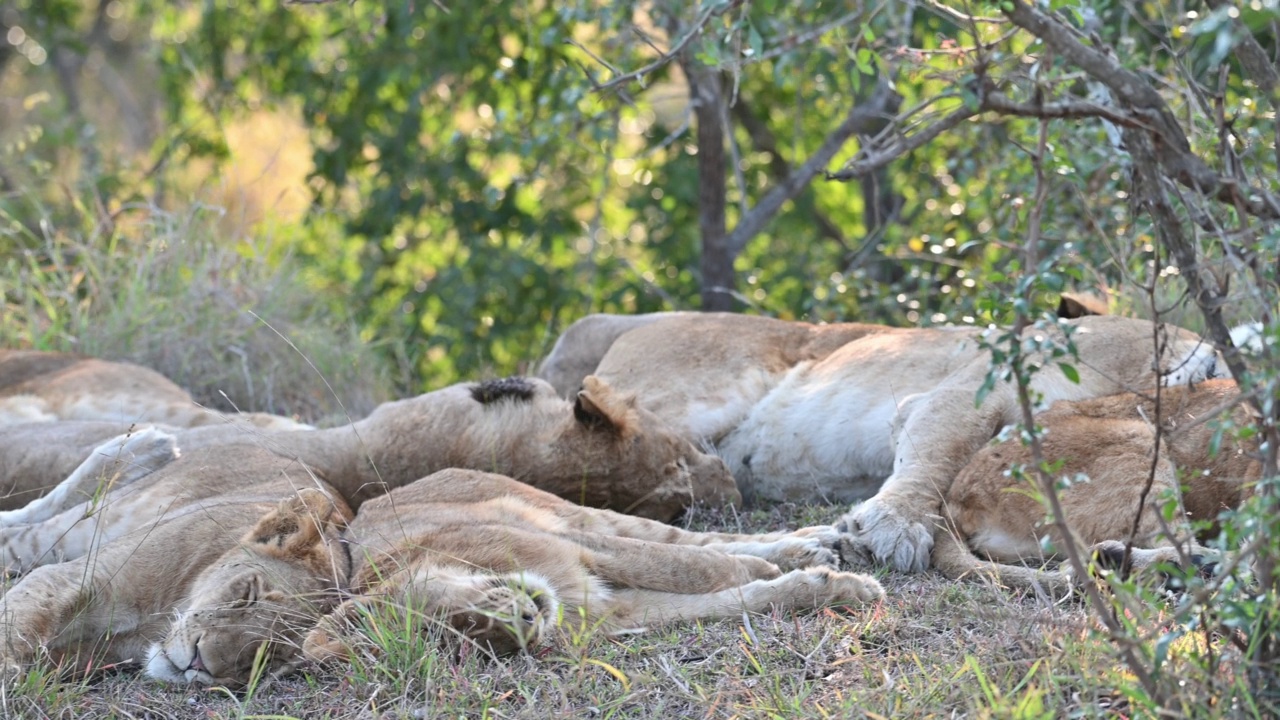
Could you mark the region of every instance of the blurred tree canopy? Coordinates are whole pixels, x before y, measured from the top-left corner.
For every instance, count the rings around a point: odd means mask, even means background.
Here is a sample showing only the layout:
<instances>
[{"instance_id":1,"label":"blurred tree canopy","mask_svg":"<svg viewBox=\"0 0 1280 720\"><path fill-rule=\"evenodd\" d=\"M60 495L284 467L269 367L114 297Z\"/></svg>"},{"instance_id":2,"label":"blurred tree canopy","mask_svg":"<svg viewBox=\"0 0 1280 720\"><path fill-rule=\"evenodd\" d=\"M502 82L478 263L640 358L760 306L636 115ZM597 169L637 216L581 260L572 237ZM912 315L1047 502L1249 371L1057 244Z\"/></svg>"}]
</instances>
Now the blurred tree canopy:
<instances>
[{"instance_id":1,"label":"blurred tree canopy","mask_svg":"<svg viewBox=\"0 0 1280 720\"><path fill-rule=\"evenodd\" d=\"M157 2L11 0L0 5L0 70L26 94L11 102L4 132L6 212L29 228L62 211L68 197L111 213L132 203L174 202L173 175L191 164L225 159L227 123L263 108L299 109L312 146L311 209L289 236L293 251L306 255L319 298L358 308L367 338L394 339L423 383L433 386L481 372L510 372L545 351L558 328L588 312L695 308L744 309L781 316L926 324L1009 320L1001 304L1017 281L1038 126L1048 122L1049 207L1042 252L1060 271L1044 293L1069 284L1112 289L1129 303L1171 267L1147 215L1137 207L1122 122L1148 123L1091 70L1016 19L1017 3L714 0L698 3L637 2L487 3L482 10L442 0L403 3ZM1229 186L1264 191L1263 206L1276 190L1275 3L1101 1L1089 5L1055 1L1047 14L1163 98L1170 122ZM85 98L94 95L125 104L122 76L149 83L155 106L137 100L124 129L109 134ZM1229 226L1240 210L1229 199L1197 209L1197 227ZM1251 228L1274 242L1274 216ZM1179 292L1162 284L1160 302L1170 304ZM1222 259L1207 234L1201 249Z\"/></svg>"}]
</instances>

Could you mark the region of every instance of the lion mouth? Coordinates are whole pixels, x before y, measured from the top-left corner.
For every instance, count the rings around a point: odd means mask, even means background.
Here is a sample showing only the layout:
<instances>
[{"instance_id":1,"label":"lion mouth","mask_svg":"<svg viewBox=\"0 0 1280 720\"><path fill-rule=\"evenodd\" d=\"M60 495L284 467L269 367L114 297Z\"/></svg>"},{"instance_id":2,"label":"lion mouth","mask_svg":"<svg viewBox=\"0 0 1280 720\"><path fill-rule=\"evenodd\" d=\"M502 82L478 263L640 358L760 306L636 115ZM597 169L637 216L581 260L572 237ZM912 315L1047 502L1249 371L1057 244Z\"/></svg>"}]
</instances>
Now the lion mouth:
<instances>
[{"instance_id":1,"label":"lion mouth","mask_svg":"<svg viewBox=\"0 0 1280 720\"><path fill-rule=\"evenodd\" d=\"M201 658L198 644L193 646L192 654L192 658L185 671L188 672L208 672Z\"/></svg>"}]
</instances>

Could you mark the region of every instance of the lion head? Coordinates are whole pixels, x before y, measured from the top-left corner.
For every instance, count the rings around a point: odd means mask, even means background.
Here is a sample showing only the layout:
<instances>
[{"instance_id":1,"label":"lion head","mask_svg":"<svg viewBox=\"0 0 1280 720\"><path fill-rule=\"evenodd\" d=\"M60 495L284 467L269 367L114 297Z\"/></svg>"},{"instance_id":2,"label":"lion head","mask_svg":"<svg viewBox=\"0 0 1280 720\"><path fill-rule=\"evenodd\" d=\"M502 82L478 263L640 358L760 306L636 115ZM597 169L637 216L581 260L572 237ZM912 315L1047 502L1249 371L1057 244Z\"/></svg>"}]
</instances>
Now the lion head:
<instances>
[{"instance_id":1,"label":"lion head","mask_svg":"<svg viewBox=\"0 0 1280 720\"><path fill-rule=\"evenodd\" d=\"M338 589L348 581L352 570L350 554L341 535L351 515L345 504L316 489L305 489L263 517L238 546L201 573L193 585L186 608L178 612L166 638L151 647L145 671L149 676L166 681L238 686L246 683L256 673L284 671L296 657L302 634L336 603Z\"/></svg>"},{"instance_id":2,"label":"lion head","mask_svg":"<svg viewBox=\"0 0 1280 720\"><path fill-rule=\"evenodd\" d=\"M590 455L595 465L594 476L627 476L631 482L602 483L575 491L571 483L590 475L586 472L574 478L572 461L568 464L569 474L563 487L541 486L559 495L588 505L606 507L627 513L669 522L695 500L716 505L741 503L742 498L732 475L721 458L693 444L653 413L638 404L635 394L618 392L596 376L588 376L573 403L575 426L566 433L564 442L581 450L581 455Z\"/></svg>"}]
</instances>

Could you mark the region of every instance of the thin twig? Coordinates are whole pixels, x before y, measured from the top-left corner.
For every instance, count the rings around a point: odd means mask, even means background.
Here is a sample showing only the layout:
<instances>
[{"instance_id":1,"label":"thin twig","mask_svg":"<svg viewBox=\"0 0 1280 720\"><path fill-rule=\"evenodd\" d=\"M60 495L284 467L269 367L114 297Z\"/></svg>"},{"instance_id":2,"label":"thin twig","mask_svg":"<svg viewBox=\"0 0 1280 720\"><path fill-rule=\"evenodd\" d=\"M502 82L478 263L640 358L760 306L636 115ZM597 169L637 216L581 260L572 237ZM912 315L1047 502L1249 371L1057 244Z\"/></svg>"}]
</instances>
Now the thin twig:
<instances>
[{"instance_id":1,"label":"thin twig","mask_svg":"<svg viewBox=\"0 0 1280 720\"><path fill-rule=\"evenodd\" d=\"M1030 320L1023 310L1018 310L1012 330L1015 346L1013 358L1017 395L1023 423L1029 436L1032 461L1042 494L1049 504L1054 523L1063 535L1066 555L1073 572L1083 586L1089 601L1117 644L1130 670L1152 697L1156 697L1158 686L1129 644L1120 641L1125 638L1122 625L1109 613L1096 584L1089 580L1087 565L1081 555L1080 548L1071 532L1052 478L1047 471L1041 441L1035 430L1035 418L1029 390L1029 379L1023 372L1023 331L1030 326ZM1048 193L1044 165L1048 141L1048 120L1041 120L1037 150L1032 159L1036 174L1036 185L1034 199L1028 217L1028 235L1023 251L1027 268L1039 266L1038 249L1041 237L1041 224ZM1022 307L1030 307L1032 286L1028 284Z\"/></svg>"},{"instance_id":2,"label":"thin twig","mask_svg":"<svg viewBox=\"0 0 1280 720\"><path fill-rule=\"evenodd\" d=\"M730 10L737 4L734 0L724 2L708 4L681 38L665 52L652 62L638 69L616 75L608 81L595 85L594 89L598 92L614 88L642 77L668 64L680 54L702 31L711 18ZM608 67L613 68L606 63L601 63Z\"/></svg>"}]
</instances>

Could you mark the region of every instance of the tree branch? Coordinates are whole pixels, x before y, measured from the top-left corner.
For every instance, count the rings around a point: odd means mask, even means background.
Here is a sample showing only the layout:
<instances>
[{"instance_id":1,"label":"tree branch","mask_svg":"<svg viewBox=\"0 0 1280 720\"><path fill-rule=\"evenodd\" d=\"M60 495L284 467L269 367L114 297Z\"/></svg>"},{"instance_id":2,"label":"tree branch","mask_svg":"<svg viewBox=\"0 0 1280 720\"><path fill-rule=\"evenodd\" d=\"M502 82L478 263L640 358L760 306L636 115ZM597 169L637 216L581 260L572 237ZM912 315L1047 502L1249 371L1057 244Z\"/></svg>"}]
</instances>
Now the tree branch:
<instances>
[{"instance_id":1,"label":"tree branch","mask_svg":"<svg viewBox=\"0 0 1280 720\"><path fill-rule=\"evenodd\" d=\"M791 169L779 151L775 136L766 123L757 117L743 98L739 98L731 110L734 117L746 131L757 152L768 153L770 171L777 181L784 182L791 176ZM811 214L820 234L849 250L848 242L839 228L823 213L817 209L810 193L801 191L798 198L806 198L806 210ZM805 185L805 191L811 186Z\"/></svg>"},{"instance_id":2,"label":"tree branch","mask_svg":"<svg viewBox=\"0 0 1280 720\"><path fill-rule=\"evenodd\" d=\"M730 11L740 4L742 0L725 0L721 2L710 2L680 38L665 52L652 62L638 69L617 75L602 83L593 83L595 91L602 91L616 87L642 77L666 65L679 56L689 43L700 36L705 25L714 17ZM612 66L605 65L613 70Z\"/></svg>"},{"instance_id":3,"label":"tree branch","mask_svg":"<svg viewBox=\"0 0 1280 720\"><path fill-rule=\"evenodd\" d=\"M1014 24L1043 40L1045 44L1109 88L1115 98L1128 112L1085 101L1028 104L1016 103L981 79L978 103L965 105L907 138L898 137L882 148L870 144L839 172L827 174L827 180L851 180L871 172L928 143L942 133L983 112L1038 118L1065 118L1100 117L1124 128L1143 128L1156 140L1152 150L1165 173L1179 184L1265 220L1280 220L1280 197L1238 178L1221 176L1191 151L1188 139L1160 94L1139 75L1123 67L1106 53L1086 45L1082 36L1072 27L1025 4L1022 0L1012 0L1004 10ZM1274 88L1279 79L1268 62L1250 64L1259 86Z\"/></svg>"},{"instance_id":4,"label":"tree branch","mask_svg":"<svg viewBox=\"0 0 1280 720\"><path fill-rule=\"evenodd\" d=\"M1118 126L1151 129L1145 122L1131 114L1089 101L1075 101L1049 102L1034 104L1016 102L997 90L982 93L980 105L983 111L990 111L1005 115L1043 119L1062 119L1099 118L1105 119Z\"/></svg>"},{"instance_id":5,"label":"tree branch","mask_svg":"<svg viewBox=\"0 0 1280 720\"><path fill-rule=\"evenodd\" d=\"M1146 206L1154 222L1157 235L1173 257L1193 299L1202 312L1210 338L1218 345L1233 376L1237 378L1245 378L1246 366L1239 352L1234 346L1223 312L1226 302L1226 293L1220 288L1214 275L1200 266L1198 250L1185 232L1163 187L1164 178L1159 170L1157 157L1150 135L1134 129L1125 129L1124 134L1125 144L1131 154L1139 198Z\"/></svg>"},{"instance_id":6,"label":"tree branch","mask_svg":"<svg viewBox=\"0 0 1280 720\"><path fill-rule=\"evenodd\" d=\"M1280 75L1257 40L1240 19L1236 17L1232 24L1239 34L1240 39L1234 49L1235 54L1245 72L1268 97L1274 107L1277 101L1275 92L1280 84ZM1227 0L1207 0L1207 4L1214 9L1234 6Z\"/></svg>"},{"instance_id":7,"label":"tree branch","mask_svg":"<svg viewBox=\"0 0 1280 720\"><path fill-rule=\"evenodd\" d=\"M839 126L827 136L822 145L798 168L768 193L742 218L728 238L729 248L735 255L740 252L747 242L762 230L786 201L796 196L831 160L841 149L849 138L856 134L866 134L873 131L887 117L895 115L902 98L890 86L887 80L881 79L869 102L853 107Z\"/></svg>"},{"instance_id":8,"label":"tree branch","mask_svg":"<svg viewBox=\"0 0 1280 720\"><path fill-rule=\"evenodd\" d=\"M1128 107L1149 126L1154 140L1152 149L1164 172L1179 183L1201 194L1243 209L1250 214L1265 219L1280 219L1280 199L1262 189L1222 177L1191 151L1188 139L1160 94L1138 74L1123 67L1106 53L1086 45L1081 35L1068 25L1018 0L1010 0L1002 6L1005 13L1014 24L1041 39L1048 46L1109 88L1117 102Z\"/></svg>"},{"instance_id":9,"label":"tree branch","mask_svg":"<svg viewBox=\"0 0 1280 720\"><path fill-rule=\"evenodd\" d=\"M1043 119L1099 117L1125 127L1152 128L1138 116L1088 101L1070 101L1032 104L1015 102L986 81L979 87L977 108L967 105L905 139L895 139L894 143L881 148L869 145L839 172L826 175L828 180L846 180L855 179L884 166L901 156L930 142L940 134L954 128L964 121L983 112L994 112L1000 114Z\"/></svg>"},{"instance_id":10,"label":"tree branch","mask_svg":"<svg viewBox=\"0 0 1280 720\"><path fill-rule=\"evenodd\" d=\"M724 101L722 80L719 70L702 65L692 58L682 58L683 67L689 82L690 96L696 120L698 183L698 213L701 244L701 310L706 311L732 311L734 307L733 290L736 286L733 262L736 253L729 244L726 234L726 175L725 138L722 109Z\"/></svg>"},{"instance_id":11,"label":"tree branch","mask_svg":"<svg viewBox=\"0 0 1280 720\"><path fill-rule=\"evenodd\" d=\"M845 181L852 180L887 165L894 160L930 142L939 135L958 126L963 122L977 115L980 110L966 105L959 108L939 121L908 137L895 139L893 144L882 148L864 147L852 161L848 163L838 172L825 174L827 180Z\"/></svg>"}]
</instances>

